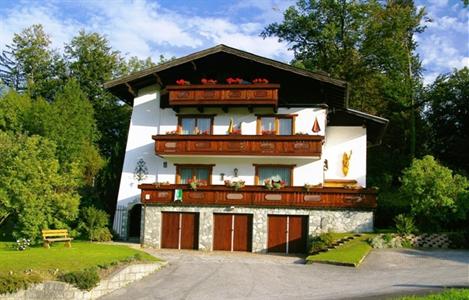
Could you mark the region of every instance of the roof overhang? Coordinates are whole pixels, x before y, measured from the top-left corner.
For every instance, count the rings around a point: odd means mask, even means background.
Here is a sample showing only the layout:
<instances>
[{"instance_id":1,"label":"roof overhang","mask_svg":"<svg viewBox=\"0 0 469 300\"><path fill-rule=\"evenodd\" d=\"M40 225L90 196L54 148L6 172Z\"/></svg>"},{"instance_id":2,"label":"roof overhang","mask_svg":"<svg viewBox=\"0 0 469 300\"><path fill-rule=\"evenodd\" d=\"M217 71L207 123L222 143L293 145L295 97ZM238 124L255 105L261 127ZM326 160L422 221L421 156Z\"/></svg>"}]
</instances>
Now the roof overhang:
<instances>
[{"instance_id":1,"label":"roof overhang","mask_svg":"<svg viewBox=\"0 0 469 300\"><path fill-rule=\"evenodd\" d=\"M389 122L388 120L383 118L352 109L347 108L345 109L334 109L330 110L328 115L329 119L328 126L363 126L367 128L367 139L369 147L379 145L385 132Z\"/></svg>"}]
</instances>

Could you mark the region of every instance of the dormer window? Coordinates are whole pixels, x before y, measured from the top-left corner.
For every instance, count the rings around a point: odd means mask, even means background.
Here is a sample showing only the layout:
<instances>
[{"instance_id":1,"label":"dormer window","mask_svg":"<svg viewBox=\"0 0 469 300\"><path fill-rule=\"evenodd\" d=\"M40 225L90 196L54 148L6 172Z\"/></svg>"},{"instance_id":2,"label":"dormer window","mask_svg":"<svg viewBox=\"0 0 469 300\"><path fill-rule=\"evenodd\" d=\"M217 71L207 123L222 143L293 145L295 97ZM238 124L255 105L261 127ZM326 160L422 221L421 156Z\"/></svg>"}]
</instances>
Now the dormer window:
<instances>
[{"instance_id":1,"label":"dormer window","mask_svg":"<svg viewBox=\"0 0 469 300\"><path fill-rule=\"evenodd\" d=\"M213 132L212 127L213 129L213 116L205 115L179 115L179 126L180 134L185 135L199 135L197 134L211 135Z\"/></svg>"},{"instance_id":2,"label":"dormer window","mask_svg":"<svg viewBox=\"0 0 469 300\"><path fill-rule=\"evenodd\" d=\"M296 115L257 115L257 134L262 135L293 135L294 133L295 119Z\"/></svg>"}]
</instances>

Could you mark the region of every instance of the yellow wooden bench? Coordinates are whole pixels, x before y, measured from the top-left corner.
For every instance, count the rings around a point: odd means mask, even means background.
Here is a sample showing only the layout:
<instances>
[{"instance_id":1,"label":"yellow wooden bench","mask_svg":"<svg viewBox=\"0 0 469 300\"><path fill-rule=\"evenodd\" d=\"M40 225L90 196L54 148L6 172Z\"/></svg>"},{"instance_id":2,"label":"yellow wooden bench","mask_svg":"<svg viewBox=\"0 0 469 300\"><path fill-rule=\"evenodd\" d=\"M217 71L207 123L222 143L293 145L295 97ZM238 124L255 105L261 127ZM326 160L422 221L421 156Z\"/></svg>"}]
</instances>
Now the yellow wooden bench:
<instances>
[{"instance_id":1,"label":"yellow wooden bench","mask_svg":"<svg viewBox=\"0 0 469 300\"><path fill-rule=\"evenodd\" d=\"M45 248L50 248L50 244L54 242L65 242L65 247L71 247L71 242L73 239L68 236L68 230L66 229L53 230L49 229L44 229L43 231L42 229L43 244Z\"/></svg>"}]
</instances>

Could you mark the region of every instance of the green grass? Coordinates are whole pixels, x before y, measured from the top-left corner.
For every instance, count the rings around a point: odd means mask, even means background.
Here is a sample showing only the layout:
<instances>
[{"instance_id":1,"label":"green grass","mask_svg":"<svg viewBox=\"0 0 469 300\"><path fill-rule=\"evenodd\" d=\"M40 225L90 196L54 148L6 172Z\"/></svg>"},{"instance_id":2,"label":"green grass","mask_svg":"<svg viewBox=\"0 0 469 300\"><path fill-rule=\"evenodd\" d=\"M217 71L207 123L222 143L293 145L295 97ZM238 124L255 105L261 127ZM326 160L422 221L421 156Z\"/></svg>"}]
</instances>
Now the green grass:
<instances>
[{"instance_id":1,"label":"green grass","mask_svg":"<svg viewBox=\"0 0 469 300\"><path fill-rule=\"evenodd\" d=\"M57 269L61 272L77 271L92 267L110 265L125 260L138 254L145 261L157 261L157 259L146 253L126 246L118 245L100 244L81 241L73 241L71 249L64 247L63 243L54 243L50 249L47 249L39 246L30 248L24 251L19 251L11 247L15 243L0 242L0 275L12 272L15 273L22 273L29 270L39 274L45 279L53 278Z\"/></svg>"},{"instance_id":2,"label":"green grass","mask_svg":"<svg viewBox=\"0 0 469 300\"><path fill-rule=\"evenodd\" d=\"M358 266L364 258L370 251L372 249L366 240L371 236L368 234L361 235L362 236L344 244L336 249L329 250L328 252L323 252L316 255L311 255L306 258L307 263L316 263L314 262L337 264L341 265L354 266Z\"/></svg>"},{"instance_id":3,"label":"green grass","mask_svg":"<svg viewBox=\"0 0 469 300\"><path fill-rule=\"evenodd\" d=\"M441 293L432 294L424 296L406 296L398 298L395 299L398 300L465 300L469 299L469 289L448 289Z\"/></svg>"}]
</instances>

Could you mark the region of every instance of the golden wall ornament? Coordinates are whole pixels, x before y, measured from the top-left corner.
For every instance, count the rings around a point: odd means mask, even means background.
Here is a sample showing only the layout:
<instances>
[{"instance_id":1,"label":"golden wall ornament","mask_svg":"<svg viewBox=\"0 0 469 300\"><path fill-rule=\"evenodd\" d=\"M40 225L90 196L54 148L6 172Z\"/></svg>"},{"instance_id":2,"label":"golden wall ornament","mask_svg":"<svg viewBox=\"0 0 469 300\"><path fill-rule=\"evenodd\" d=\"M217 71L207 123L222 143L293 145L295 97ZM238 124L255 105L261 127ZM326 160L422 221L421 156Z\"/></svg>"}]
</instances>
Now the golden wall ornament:
<instances>
[{"instance_id":1,"label":"golden wall ornament","mask_svg":"<svg viewBox=\"0 0 469 300\"><path fill-rule=\"evenodd\" d=\"M345 151L343 154L342 161L342 169L344 176L348 176L347 175L349 171L349 166L352 153L352 151L351 149L349 154L348 155Z\"/></svg>"}]
</instances>

